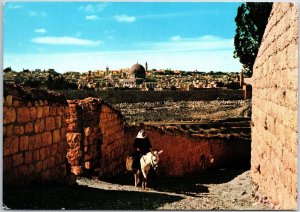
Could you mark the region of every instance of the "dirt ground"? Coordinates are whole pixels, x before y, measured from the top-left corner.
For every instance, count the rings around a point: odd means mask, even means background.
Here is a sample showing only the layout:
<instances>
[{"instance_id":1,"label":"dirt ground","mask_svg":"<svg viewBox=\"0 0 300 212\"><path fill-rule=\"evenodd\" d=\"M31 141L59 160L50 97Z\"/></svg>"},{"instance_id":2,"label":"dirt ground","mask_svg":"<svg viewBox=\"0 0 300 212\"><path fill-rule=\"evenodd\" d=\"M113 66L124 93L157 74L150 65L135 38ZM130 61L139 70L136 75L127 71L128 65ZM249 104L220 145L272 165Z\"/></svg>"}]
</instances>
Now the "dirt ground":
<instances>
[{"instance_id":1,"label":"dirt ground","mask_svg":"<svg viewBox=\"0 0 300 212\"><path fill-rule=\"evenodd\" d=\"M100 180L95 177L81 177L77 179L77 185L72 186L60 185L32 185L28 187L16 188L4 188L4 203L8 208L15 209L50 209L81 210L263 210L268 209L261 205L256 203L252 193L250 178L250 171L240 170L233 170L219 169L191 176L172 178L161 178L153 174L149 180L149 191L142 191L140 186L137 188L133 186L133 176L129 173L125 176L107 180Z\"/></svg>"}]
</instances>

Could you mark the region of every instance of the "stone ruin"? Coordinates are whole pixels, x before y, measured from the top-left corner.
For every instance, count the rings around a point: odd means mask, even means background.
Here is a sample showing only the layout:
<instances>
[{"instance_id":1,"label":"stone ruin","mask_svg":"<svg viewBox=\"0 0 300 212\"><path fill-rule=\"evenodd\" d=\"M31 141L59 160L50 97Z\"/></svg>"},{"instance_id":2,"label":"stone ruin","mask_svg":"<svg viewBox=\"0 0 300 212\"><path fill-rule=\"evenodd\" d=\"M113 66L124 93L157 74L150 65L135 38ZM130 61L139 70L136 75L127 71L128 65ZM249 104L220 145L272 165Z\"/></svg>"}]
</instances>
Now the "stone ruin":
<instances>
[{"instance_id":1,"label":"stone ruin","mask_svg":"<svg viewBox=\"0 0 300 212\"><path fill-rule=\"evenodd\" d=\"M31 182L35 180L46 180L59 181L71 174L79 175L93 175L106 178L125 174L125 157L132 152L133 141L140 128L138 126L125 123L122 114L110 105L97 98L88 98L81 100L66 100L63 96L49 92L23 88L19 86L7 86L4 91L4 151L4 184L19 182ZM222 136L192 135L185 131L170 127L145 126L154 149L164 149L160 171L161 176L180 176L205 170L212 165L209 161L210 157L214 157L214 166L229 166L235 161L239 161L241 165L249 164L250 158L250 140L246 140L233 136Z\"/></svg>"},{"instance_id":2,"label":"stone ruin","mask_svg":"<svg viewBox=\"0 0 300 212\"><path fill-rule=\"evenodd\" d=\"M132 142L140 127L126 124L120 112L101 100L94 98L67 101L63 96L54 93L10 85L5 85L4 90L3 113L3 179L4 185L51 181L68 182L72 173L76 175L92 174L102 178L125 174L124 158L131 152ZM291 3L274 3L273 7L256 62L252 82L253 87L251 168L252 178L257 197L264 203L269 203L274 209L296 209L298 196L297 181L298 110L297 106L298 92L298 13L297 4ZM215 159L213 166L218 167L225 165L233 165L233 161L250 160L243 155L250 149L249 144L234 137L209 137L202 135L191 135L185 132L170 127L162 127L146 126L147 132L155 149L164 149L161 166L161 176L180 176L205 170L211 166L209 160L212 155Z\"/></svg>"}]
</instances>

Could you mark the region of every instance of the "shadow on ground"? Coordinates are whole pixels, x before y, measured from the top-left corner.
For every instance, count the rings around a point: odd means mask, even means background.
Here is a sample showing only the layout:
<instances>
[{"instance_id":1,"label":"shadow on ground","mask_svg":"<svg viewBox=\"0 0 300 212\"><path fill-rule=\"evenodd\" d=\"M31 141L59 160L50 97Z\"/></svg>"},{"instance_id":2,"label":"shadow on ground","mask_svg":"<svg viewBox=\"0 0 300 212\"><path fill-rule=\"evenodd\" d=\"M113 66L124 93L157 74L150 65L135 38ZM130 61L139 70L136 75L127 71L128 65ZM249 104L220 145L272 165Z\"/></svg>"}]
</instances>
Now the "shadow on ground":
<instances>
[{"instance_id":1,"label":"shadow on ground","mask_svg":"<svg viewBox=\"0 0 300 212\"><path fill-rule=\"evenodd\" d=\"M208 193L209 191L205 184L217 184L226 183L230 181L247 170L248 169L211 169L213 170L206 171L202 173L183 176L181 177L159 177L159 174L154 172L150 173L148 183L149 187L162 192L169 192L178 194L182 194L190 196L196 196L200 193ZM123 185L134 185L134 179L133 174L129 173L125 176L105 180L111 183Z\"/></svg>"},{"instance_id":2,"label":"shadow on ground","mask_svg":"<svg viewBox=\"0 0 300 212\"><path fill-rule=\"evenodd\" d=\"M122 177L118 177L104 180L103 181L121 185L130 185L133 189L132 191L118 190L107 190L78 185L70 186L54 184L42 185L33 185L25 187L12 187L3 189L3 201L6 206L12 209L27 209L31 210L36 209L42 210L47 209L57 210L55 209L78 210L156 210L160 207L168 203L176 202L183 199L182 194L188 196L197 196L210 193L206 184L217 184L229 182L238 175L242 174L245 170L234 170L218 169L188 176L168 178L158 176L153 172L149 178L149 187L159 192L168 192L173 194L134 191L134 179L132 174L128 174Z\"/></svg>"},{"instance_id":3,"label":"shadow on ground","mask_svg":"<svg viewBox=\"0 0 300 212\"><path fill-rule=\"evenodd\" d=\"M5 188L3 194L4 204L11 209L31 209L29 210L38 209L42 210L45 209L50 209L55 210L60 209L73 210L71 209L82 210L88 210L90 209L97 210L156 210L161 206L167 203L171 203L182 199L182 197L170 195L146 192L126 191L115 191L105 190L76 185L75 186L55 185L45 185L43 186L32 186L24 188Z\"/></svg>"}]
</instances>

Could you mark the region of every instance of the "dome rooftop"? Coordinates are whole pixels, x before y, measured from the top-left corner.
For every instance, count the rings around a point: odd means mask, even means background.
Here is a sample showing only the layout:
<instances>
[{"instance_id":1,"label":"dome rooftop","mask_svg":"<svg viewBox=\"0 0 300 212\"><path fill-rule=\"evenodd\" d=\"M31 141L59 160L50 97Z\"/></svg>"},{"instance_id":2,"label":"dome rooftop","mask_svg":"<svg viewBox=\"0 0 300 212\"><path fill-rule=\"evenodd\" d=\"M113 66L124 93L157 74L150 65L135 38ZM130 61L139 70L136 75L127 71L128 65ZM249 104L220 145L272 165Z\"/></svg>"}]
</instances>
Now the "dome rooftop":
<instances>
[{"instance_id":1,"label":"dome rooftop","mask_svg":"<svg viewBox=\"0 0 300 212\"><path fill-rule=\"evenodd\" d=\"M130 69L130 76L134 78L145 78L146 74L145 68L141 65L137 63L138 64L134 64Z\"/></svg>"}]
</instances>

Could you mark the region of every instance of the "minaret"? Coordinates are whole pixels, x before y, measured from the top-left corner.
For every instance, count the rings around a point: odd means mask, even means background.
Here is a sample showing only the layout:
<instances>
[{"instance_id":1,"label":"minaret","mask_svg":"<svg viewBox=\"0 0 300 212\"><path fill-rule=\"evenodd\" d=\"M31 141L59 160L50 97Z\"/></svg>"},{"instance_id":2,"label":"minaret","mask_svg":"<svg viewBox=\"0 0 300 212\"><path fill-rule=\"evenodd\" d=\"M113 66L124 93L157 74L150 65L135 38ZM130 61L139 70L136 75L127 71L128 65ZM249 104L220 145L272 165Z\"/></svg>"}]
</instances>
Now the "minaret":
<instances>
[{"instance_id":1,"label":"minaret","mask_svg":"<svg viewBox=\"0 0 300 212\"><path fill-rule=\"evenodd\" d=\"M145 66L146 73L148 70L148 65L146 61Z\"/></svg>"},{"instance_id":2,"label":"minaret","mask_svg":"<svg viewBox=\"0 0 300 212\"><path fill-rule=\"evenodd\" d=\"M107 64L106 69L106 76L110 75L109 74L109 68Z\"/></svg>"}]
</instances>

